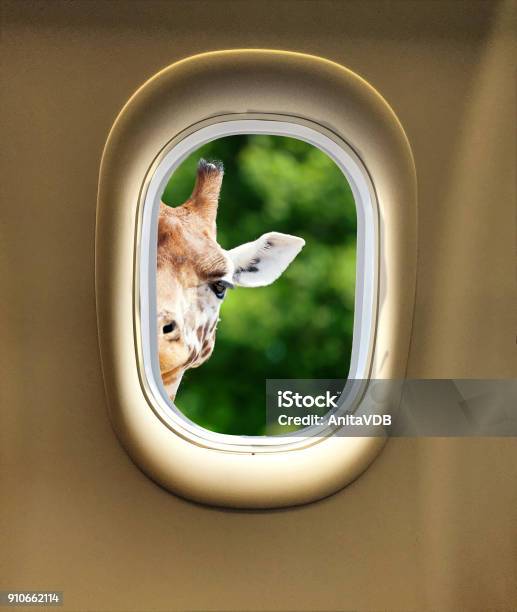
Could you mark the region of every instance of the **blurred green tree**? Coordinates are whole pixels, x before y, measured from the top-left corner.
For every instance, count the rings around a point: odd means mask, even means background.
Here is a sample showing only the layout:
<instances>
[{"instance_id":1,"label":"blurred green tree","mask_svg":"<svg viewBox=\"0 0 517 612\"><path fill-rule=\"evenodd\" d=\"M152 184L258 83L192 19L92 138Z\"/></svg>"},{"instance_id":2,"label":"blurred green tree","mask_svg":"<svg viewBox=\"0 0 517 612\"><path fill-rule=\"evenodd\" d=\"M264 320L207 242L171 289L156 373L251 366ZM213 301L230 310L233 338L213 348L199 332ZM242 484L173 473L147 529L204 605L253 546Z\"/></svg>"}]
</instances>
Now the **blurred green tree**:
<instances>
[{"instance_id":1,"label":"blurred green tree","mask_svg":"<svg viewBox=\"0 0 517 612\"><path fill-rule=\"evenodd\" d=\"M202 146L188 157L173 174L163 194L163 201L170 206L181 205L190 195L194 183L197 163L200 158L223 161L225 170L217 221L219 245L227 249L255 239L265 232L276 231L297 235L305 238L306 246L282 276L271 286L260 288L239 288L229 293L222 307L215 348L212 357L198 369L187 371L178 392L177 405L188 418L205 428L222 433L244 435L264 435L270 432L265 429L265 382L267 378L346 378L350 364L354 311L356 237L356 210L350 186L336 164L322 151L300 140L279 136L240 135L221 138Z\"/></svg>"}]
</instances>

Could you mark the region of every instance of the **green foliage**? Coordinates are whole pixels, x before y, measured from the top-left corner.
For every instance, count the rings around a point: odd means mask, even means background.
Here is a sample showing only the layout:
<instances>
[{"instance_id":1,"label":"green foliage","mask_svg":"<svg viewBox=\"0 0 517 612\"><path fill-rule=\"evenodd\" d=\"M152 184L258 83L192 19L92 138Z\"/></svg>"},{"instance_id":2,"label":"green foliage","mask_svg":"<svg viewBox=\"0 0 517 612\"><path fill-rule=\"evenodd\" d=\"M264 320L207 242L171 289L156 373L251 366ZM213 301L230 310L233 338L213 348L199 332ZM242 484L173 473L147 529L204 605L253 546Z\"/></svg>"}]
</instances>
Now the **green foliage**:
<instances>
[{"instance_id":1,"label":"green foliage","mask_svg":"<svg viewBox=\"0 0 517 612\"><path fill-rule=\"evenodd\" d=\"M252 240L269 231L278 231L304 237L306 246L282 276L271 286L260 288L238 288L228 294L222 308L215 349L211 358L198 369L188 370L178 391L177 404L187 417L205 428L227 434L264 435L265 431L265 379L270 378L344 378L348 372L352 339L355 282L356 215L352 192L343 174L327 155L305 142L285 137L254 135L238 135L219 139L203 146L188 157L174 173L163 194L164 203L175 206L189 198L194 182L199 157L224 161L225 171L217 222L219 244L227 249Z\"/></svg>"}]
</instances>

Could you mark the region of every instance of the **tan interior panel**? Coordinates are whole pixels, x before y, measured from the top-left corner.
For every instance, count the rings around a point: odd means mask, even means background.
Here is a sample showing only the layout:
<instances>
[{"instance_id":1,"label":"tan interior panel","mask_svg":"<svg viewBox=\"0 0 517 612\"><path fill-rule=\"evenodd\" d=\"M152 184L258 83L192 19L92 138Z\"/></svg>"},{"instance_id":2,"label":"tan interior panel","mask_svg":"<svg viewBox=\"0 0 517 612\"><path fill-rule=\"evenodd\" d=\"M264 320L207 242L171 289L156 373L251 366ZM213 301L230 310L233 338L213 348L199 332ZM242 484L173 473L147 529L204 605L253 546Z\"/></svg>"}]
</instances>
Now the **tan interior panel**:
<instances>
[{"instance_id":1,"label":"tan interior panel","mask_svg":"<svg viewBox=\"0 0 517 612\"><path fill-rule=\"evenodd\" d=\"M119 444L109 421L98 346L95 294L95 217L100 160L108 133L119 111L138 87L159 70L187 56L219 49L254 48L284 49L323 57L344 65L371 83L389 102L404 127L414 155L418 180L419 243L416 299L407 375L414 378L517 378L515 251L516 154L514 73L516 5L514 1L256 1L25 1L3 0L2 5L2 277L1 405L0 420L1 530L0 589L63 590L66 611L275 610L511 610L517 608L517 446L515 438L390 439L374 464L357 480L333 496L305 507L268 511L223 510L190 503L157 486L135 466Z\"/></svg>"}]
</instances>

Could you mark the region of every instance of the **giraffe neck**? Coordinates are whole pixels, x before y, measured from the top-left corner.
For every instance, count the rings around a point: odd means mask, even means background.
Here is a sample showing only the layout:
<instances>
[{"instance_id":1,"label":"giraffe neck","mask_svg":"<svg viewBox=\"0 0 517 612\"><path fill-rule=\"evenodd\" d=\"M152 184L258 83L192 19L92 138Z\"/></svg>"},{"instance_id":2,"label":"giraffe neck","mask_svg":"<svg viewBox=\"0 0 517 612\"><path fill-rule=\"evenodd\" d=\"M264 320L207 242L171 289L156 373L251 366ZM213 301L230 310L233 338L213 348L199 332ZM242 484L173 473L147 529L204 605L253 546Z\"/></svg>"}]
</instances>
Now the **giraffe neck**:
<instances>
[{"instance_id":1,"label":"giraffe neck","mask_svg":"<svg viewBox=\"0 0 517 612\"><path fill-rule=\"evenodd\" d=\"M174 401L180 384L183 376L184 370L183 370L177 374L173 377L164 382L164 387L169 398Z\"/></svg>"}]
</instances>

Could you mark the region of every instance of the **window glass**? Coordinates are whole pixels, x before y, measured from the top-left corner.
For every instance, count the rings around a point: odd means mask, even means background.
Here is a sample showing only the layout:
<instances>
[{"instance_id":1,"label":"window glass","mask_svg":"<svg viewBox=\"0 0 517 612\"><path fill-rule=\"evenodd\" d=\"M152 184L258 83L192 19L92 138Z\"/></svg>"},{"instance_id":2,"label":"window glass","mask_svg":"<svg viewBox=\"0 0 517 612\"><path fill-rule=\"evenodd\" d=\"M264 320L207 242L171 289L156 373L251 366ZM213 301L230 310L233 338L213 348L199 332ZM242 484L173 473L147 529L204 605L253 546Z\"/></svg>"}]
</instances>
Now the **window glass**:
<instances>
[{"instance_id":1,"label":"window glass","mask_svg":"<svg viewBox=\"0 0 517 612\"><path fill-rule=\"evenodd\" d=\"M339 168L324 152L303 141L282 136L239 135L220 138L197 149L174 171L163 193L158 227L157 328L162 380L170 398L184 415L202 427L220 433L240 435L276 435L265 427L265 381L269 378L346 378L349 368L353 334L356 257L356 210L350 186ZM178 209L192 196L189 204Z\"/></svg>"}]
</instances>

